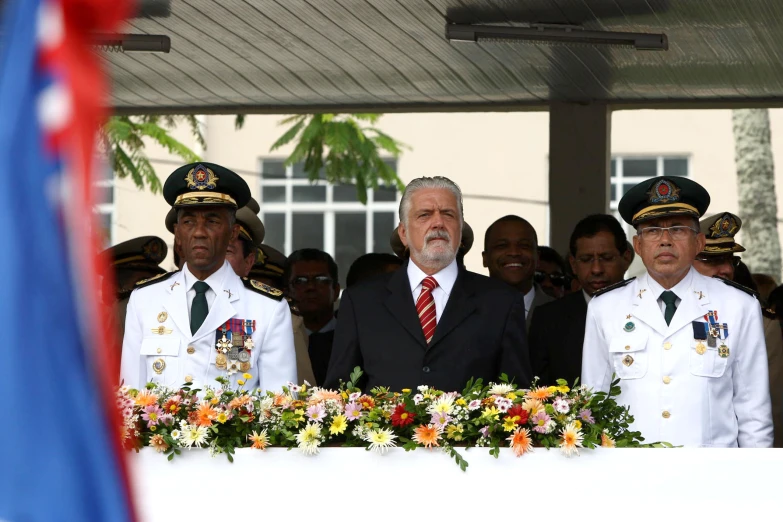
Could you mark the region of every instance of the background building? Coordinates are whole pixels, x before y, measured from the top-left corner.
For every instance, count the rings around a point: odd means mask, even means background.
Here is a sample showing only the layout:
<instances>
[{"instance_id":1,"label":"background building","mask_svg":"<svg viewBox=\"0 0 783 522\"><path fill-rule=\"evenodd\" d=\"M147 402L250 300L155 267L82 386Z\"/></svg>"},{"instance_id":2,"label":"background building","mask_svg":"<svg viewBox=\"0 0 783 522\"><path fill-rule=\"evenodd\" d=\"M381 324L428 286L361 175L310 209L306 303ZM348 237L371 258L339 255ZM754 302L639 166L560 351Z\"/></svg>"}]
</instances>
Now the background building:
<instances>
[{"instance_id":1,"label":"background building","mask_svg":"<svg viewBox=\"0 0 783 522\"><path fill-rule=\"evenodd\" d=\"M382 130L411 147L397 160L389 159L404 182L420 176L445 175L460 184L464 195L465 217L476 233L476 243L466 259L467 268L485 274L481 259L484 231L496 218L515 213L528 219L538 231L540 244L548 244L550 222L548 184L549 117L548 112L517 112L509 113L428 113L383 115L378 125ZM389 251L388 238L397 221L399 194L394 187L382 187L369 193L367 207L356 201L354 186L331 186L323 182L310 185L299 165L286 168L281 164L293 146L269 153L270 146L286 129L277 125L282 116L248 116L242 130L235 129L233 116L203 116L202 120L207 148L201 151L184 128L175 135L202 155L204 159L230 167L246 179L261 207L269 244L287 253L305 246L323 248L337 258L343 280L350 264L360 254L373 251ZM659 174L688 175L705 186L713 198L708 212L730 211L742 216L742 209L738 209L731 110L639 110L613 112L612 121L611 207L613 211L623 192L642 179ZM153 234L164 238L171 245L173 239L163 225L168 207L160 194L138 190L130 179L100 181L101 204L97 207L111 244L142 235ZM148 148L161 181L182 162L158 147ZM783 110L770 110L774 158L783 158ZM558 188L576 200L581 196L566 185ZM781 174L776 175L777 187L783 186ZM162 265L170 269L173 265L170 258ZM778 208L783 203L778 189Z\"/></svg>"}]
</instances>

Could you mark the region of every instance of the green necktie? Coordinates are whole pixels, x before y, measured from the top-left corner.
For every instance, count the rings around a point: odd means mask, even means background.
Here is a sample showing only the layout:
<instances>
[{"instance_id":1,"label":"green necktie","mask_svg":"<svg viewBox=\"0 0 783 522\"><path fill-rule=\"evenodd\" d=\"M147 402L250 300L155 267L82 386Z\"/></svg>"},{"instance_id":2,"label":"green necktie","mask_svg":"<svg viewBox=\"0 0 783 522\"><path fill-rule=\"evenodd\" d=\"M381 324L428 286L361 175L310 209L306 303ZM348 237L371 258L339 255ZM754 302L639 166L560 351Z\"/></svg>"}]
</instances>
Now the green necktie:
<instances>
[{"instance_id":1,"label":"green necktie","mask_svg":"<svg viewBox=\"0 0 783 522\"><path fill-rule=\"evenodd\" d=\"M193 289L197 292L191 307L191 316L190 321L191 333L195 334L206 318L208 314L208 306L205 293L211 288L208 284L202 281L198 281L193 285Z\"/></svg>"},{"instance_id":2,"label":"green necktie","mask_svg":"<svg viewBox=\"0 0 783 522\"><path fill-rule=\"evenodd\" d=\"M676 309L676 305L677 295L671 291L667 290L661 293L660 299L665 303L666 307L664 313L664 318L668 326L675 313Z\"/></svg>"}]
</instances>

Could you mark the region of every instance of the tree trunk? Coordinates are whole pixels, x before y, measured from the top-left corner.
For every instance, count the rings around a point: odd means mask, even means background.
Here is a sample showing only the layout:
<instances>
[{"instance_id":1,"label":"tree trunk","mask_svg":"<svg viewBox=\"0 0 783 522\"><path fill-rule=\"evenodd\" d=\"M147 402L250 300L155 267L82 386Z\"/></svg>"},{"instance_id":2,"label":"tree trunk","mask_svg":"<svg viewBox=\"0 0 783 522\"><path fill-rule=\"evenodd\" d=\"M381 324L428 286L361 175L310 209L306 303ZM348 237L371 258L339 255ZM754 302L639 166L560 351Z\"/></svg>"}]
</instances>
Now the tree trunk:
<instances>
[{"instance_id":1,"label":"tree trunk","mask_svg":"<svg viewBox=\"0 0 783 522\"><path fill-rule=\"evenodd\" d=\"M779 281L781 274L781 253L777 225L777 200L775 186L774 165L771 146L769 113L767 109L733 109L733 131L735 142L735 157L737 172L739 215L742 220L741 242L748 251L740 255L752 272L769 274Z\"/></svg>"}]
</instances>

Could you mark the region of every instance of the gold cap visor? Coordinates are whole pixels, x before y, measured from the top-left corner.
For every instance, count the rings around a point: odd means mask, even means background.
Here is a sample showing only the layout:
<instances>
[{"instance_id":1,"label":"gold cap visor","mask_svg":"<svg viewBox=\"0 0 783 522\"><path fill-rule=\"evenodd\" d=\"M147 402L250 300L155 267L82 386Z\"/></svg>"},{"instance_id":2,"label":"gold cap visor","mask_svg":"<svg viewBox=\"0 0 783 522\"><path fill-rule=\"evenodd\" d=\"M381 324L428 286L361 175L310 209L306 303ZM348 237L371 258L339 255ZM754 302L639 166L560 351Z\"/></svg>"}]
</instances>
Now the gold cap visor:
<instances>
[{"instance_id":1,"label":"gold cap visor","mask_svg":"<svg viewBox=\"0 0 783 522\"><path fill-rule=\"evenodd\" d=\"M175 207L202 205L216 205L237 207L237 203L233 198L226 194L214 192L189 192L177 196L177 197L173 206Z\"/></svg>"},{"instance_id":2,"label":"gold cap visor","mask_svg":"<svg viewBox=\"0 0 783 522\"><path fill-rule=\"evenodd\" d=\"M675 203L663 205L654 205L643 209L635 214L632 219L632 226L642 222L661 217L680 215L689 215L698 219L700 215L699 211L693 206L682 203Z\"/></svg>"}]
</instances>

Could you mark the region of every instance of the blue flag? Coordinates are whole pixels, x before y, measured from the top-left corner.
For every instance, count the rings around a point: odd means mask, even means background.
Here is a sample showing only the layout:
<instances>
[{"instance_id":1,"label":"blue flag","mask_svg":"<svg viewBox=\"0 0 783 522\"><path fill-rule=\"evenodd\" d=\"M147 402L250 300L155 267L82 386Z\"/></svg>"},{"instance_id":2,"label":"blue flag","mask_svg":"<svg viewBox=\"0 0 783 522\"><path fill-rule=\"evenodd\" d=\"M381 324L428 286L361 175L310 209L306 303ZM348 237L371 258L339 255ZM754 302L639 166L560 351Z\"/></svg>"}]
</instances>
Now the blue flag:
<instances>
[{"instance_id":1,"label":"blue flag","mask_svg":"<svg viewBox=\"0 0 783 522\"><path fill-rule=\"evenodd\" d=\"M95 114L82 106L68 61L76 56L67 49L71 38L79 39L78 26L64 6L69 0L16 0L5 2L0 61L0 222L4 223L0 259L0 316L4 324L0 350L0 402L3 422L0 426L0 519L15 521L125 521L133 518L121 453L112 433L105 394L98 385L100 368L95 359L102 320L89 314L97 310L97 296L77 260L93 256L91 241L72 225L78 218L89 224L91 208L73 208L82 198L85 174L89 180L89 167L79 161L79 119ZM85 10L88 2L81 0L78 6Z\"/></svg>"}]
</instances>

